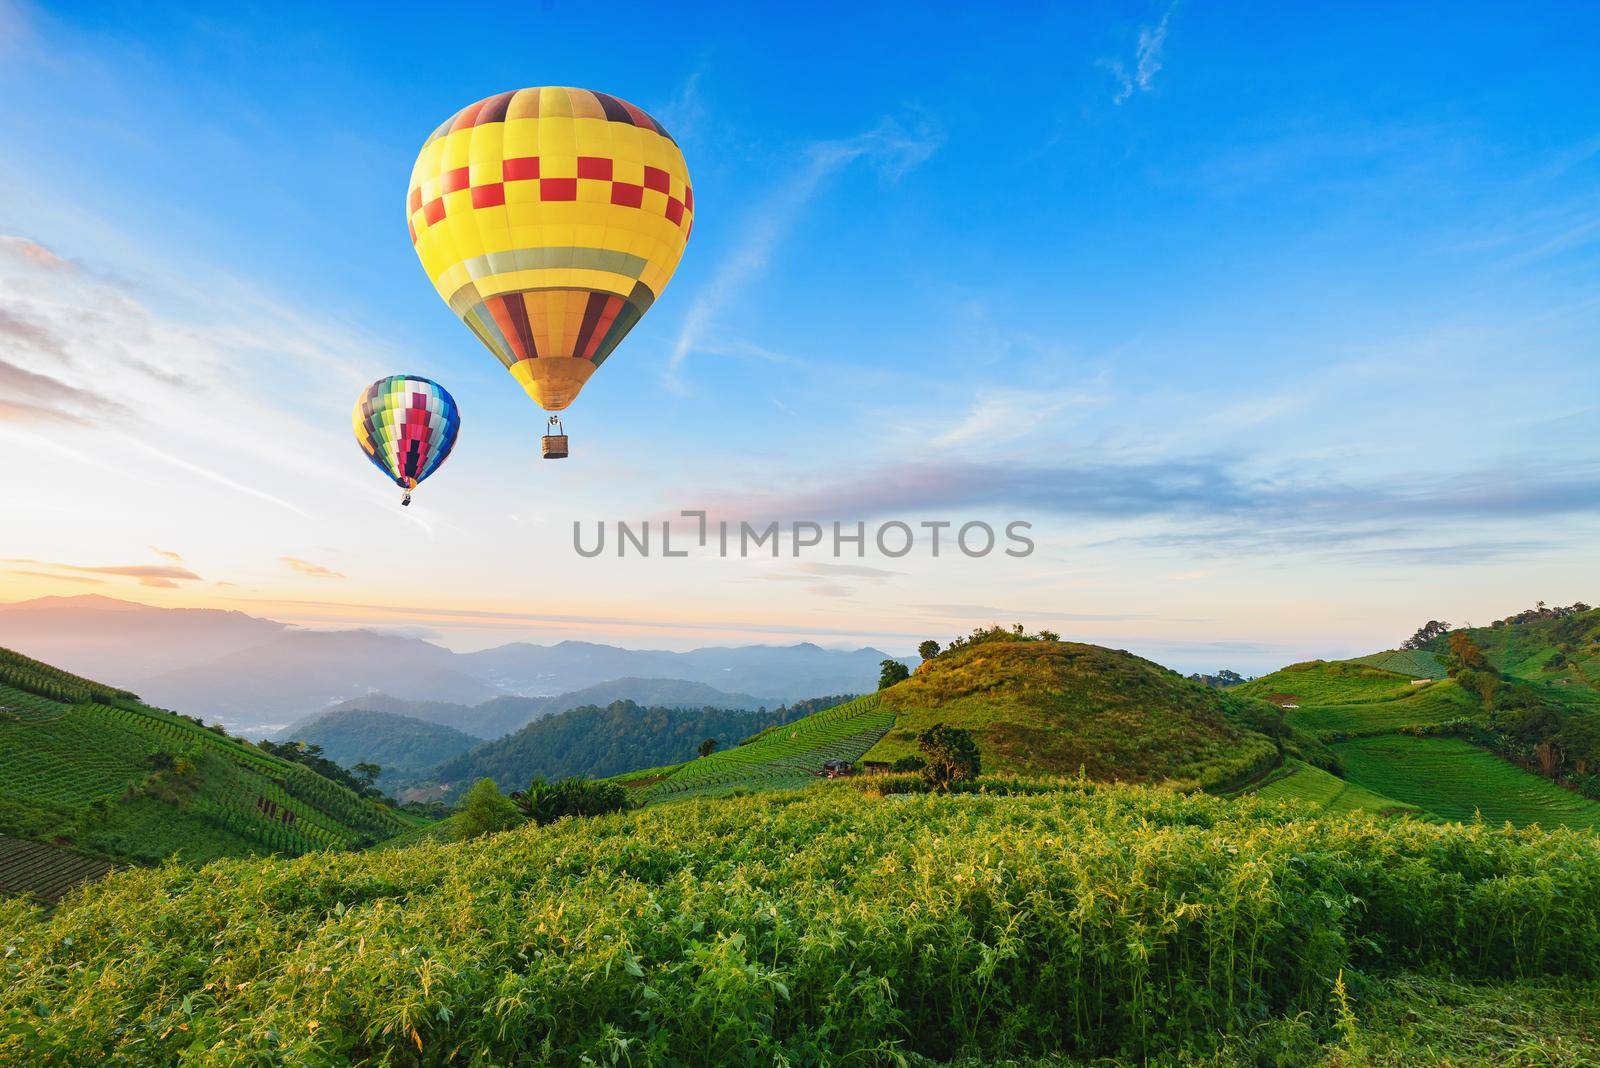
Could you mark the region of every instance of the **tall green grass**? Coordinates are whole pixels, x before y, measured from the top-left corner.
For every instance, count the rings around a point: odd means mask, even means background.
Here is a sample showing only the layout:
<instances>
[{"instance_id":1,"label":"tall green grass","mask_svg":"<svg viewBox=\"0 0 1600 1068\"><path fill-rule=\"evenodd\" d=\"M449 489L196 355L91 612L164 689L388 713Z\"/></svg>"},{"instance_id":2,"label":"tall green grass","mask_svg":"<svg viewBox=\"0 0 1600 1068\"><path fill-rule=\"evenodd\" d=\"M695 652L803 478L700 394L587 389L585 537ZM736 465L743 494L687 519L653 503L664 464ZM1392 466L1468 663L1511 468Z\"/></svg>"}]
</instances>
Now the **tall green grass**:
<instances>
[{"instance_id":1,"label":"tall green grass","mask_svg":"<svg viewBox=\"0 0 1600 1068\"><path fill-rule=\"evenodd\" d=\"M16 902L0 905L0 1059L15 1063L696 1063L743 1064L888 1063L903 1055L994 1057L1060 1052L1081 1057L1203 1056L1225 1033L1247 1033L1274 1019L1328 1020L1332 984L1419 968L1462 976L1600 975L1600 838L1588 833L1295 817L1283 806L1130 787L1071 785L1040 796L869 796L845 786L674 805L514 831L464 844L119 873L64 902L50 918Z\"/></svg>"}]
</instances>

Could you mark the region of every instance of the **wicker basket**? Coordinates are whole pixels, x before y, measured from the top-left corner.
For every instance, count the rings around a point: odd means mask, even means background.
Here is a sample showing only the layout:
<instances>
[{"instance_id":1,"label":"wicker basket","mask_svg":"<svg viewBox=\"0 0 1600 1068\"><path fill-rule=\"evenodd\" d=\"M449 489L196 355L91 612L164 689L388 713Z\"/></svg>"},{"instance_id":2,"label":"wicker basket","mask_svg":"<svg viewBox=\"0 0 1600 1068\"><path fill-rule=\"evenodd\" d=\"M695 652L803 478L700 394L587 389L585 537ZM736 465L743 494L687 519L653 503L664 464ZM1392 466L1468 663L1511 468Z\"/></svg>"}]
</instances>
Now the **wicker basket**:
<instances>
[{"instance_id":1,"label":"wicker basket","mask_svg":"<svg viewBox=\"0 0 1600 1068\"><path fill-rule=\"evenodd\" d=\"M543 459L559 459L568 457L568 436L564 434L543 436L541 440L541 451Z\"/></svg>"}]
</instances>

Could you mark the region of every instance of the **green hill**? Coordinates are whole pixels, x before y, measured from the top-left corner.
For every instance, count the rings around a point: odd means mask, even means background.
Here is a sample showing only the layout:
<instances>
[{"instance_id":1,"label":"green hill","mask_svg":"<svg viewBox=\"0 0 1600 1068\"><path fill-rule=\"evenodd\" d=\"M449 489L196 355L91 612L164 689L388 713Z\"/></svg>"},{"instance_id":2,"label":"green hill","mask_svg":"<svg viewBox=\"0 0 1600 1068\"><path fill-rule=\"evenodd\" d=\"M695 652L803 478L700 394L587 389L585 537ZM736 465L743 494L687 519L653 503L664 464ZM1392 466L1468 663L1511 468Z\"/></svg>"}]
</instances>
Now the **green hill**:
<instances>
[{"instance_id":1,"label":"green hill","mask_svg":"<svg viewBox=\"0 0 1600 1068\"><path fill-rule=\"evenodd\" d=\"M1235 693L1271 701L1285 709L1286 722L1330 741L1349 785L1420 809L1427 818L1508 820L1512 823L1593 827L1600 810L1600 779L1595 766L1600 757L1600 675L1600 610L1537 608L1484 627L1445 633L1419 649L1386 651L1347 661L1298 663L1235 688ZM1465 639L1482 652L1488 669L1447 679L1451 638ZM1312 787L1309 780L1282 782L1277 794Z\"/></svg>"},{"instance_id":2,"label":"green hill","mask_svg":"<svg viewBox=\"0 0 1600 1068\"><path fill-rule=\"evenodd\" d=\"M937 722L970 730L979 744L985 771L1001 774L1072 774L1081 769L1095 779L1131 781L1172 780L1213 787L1266 770L1278 762L1277 750L1268 738L1245 725L1239 716L1245 701L1194 682L1130 653L1070 641L984 641L927 661L911 678L881 693L882 708L895 714L894 727L866 754L866 760L889 761L915 753L917 733Z\"/></svg>"},{"instance_id":3,"label":"green hill","mask_svg":"<svg viewBox=\"0 0 1600 1068\"><path fill-rule=\"evenodd\" d=\"M1344 778L1295 759L1250 791L1257 797L1269 800L1290 801L1322 814L1335 815L1360 811L1379 815L1422 814L1423 810L1413 805L1406 805L1348 781Z\"/></svg>"},{"instance_id":4,"label":"green hill","mask_svg":"<svg viewBox=\"0 0 1600 1068\"><path fill-rule=\"evenodd\" d=\"M916 753L918 733L937 722L970 730L979 745L985 772L1002 775L1084 774L1099 780L1162 781L1216 789L1265 773L1281 761L1279 750L1265 732L1278 715L1269 706L1205 687L1129 653L1064 641L990 640L940 655L894 687L758 735L744 745L678 766L655 768L617 777L645 802L699 794L797 786L817 776L829 760L887 762ZM1334 757L1307 735L1288 739L1293 752L1332 766Z\"/></svg>"},{"instance_id":5,"label":"green hill","mask_svg":"<svg viewBox=\"0 0 1600 1068\"><path fill-rule=\"evenodd\" d=\"M572 776L600 778L690 759L704 739L713 739L726 749L767 728L782 725L842 699L821 698L766 710L644 707L630 700L615 701L605 707L584 706L541 718L502 738L482 744L417 776L411 785L440 784L451 797L481 777L491 777L504 790L521 790L535 777L554 779Z\"/></svg>"},{"instance_id":6,"label":"green hill","mask_svg":"<svg viewBox=\"0 0 1600 1068\"><path fill-rule=\"evenodd\" d=\"M268 852L298 854L316 850L355 848L399 833L414 820L354 793L302 766L269 755L251 745L179 715L143 705L130 693L74 676L6 650L0 650L0 833L60 845L116 861L151 862L177 853L190 862Z\"/></svg>"},{"instance_id":7,"label":"green hill","mask_svg":"<svg viewBox=\"0 0 1600 1068\"><path fill-rule=\"evenodd\" d=\"M640 803L743 790L762 790L804 785L820 774L827 760L841 760L852 763L858 760L878 741L894 722L893 714L881 708L879 695L868 695L765 730L740 745L680 765L648 769L617 777L617 781L634 790Z\"/></svg>"},{"instance_id":8,"label":"green hill","mask_svg":"<svg viewBox=\"0 0 1600 1068\"><path fill-rule=\"evenodd\" d=\"M1576 707L1600 710L1600 610L1536 609L1499 621L1489 627L1470 628L1467 633L1497 671L1526 681L1543 684L1561 692L1559 698ZM1440 638L1429 647L1438 654L1446 649L1446 639Z\"/></svg>"},{"instance_id":9,"label":"green hill","mask_svg":"<svg viewBox=\"0 0 1600 1068\"><path fill-rule=\"evenodd\" d=\"M449 726L394 713L355 708L340 708L309 719L282 733L286 739L320 747L323 756L349 769L364 761L384 768L379 783L386 788L420 774L441 762L481 744L484 740Z\"/></svg>"}]
</instances>

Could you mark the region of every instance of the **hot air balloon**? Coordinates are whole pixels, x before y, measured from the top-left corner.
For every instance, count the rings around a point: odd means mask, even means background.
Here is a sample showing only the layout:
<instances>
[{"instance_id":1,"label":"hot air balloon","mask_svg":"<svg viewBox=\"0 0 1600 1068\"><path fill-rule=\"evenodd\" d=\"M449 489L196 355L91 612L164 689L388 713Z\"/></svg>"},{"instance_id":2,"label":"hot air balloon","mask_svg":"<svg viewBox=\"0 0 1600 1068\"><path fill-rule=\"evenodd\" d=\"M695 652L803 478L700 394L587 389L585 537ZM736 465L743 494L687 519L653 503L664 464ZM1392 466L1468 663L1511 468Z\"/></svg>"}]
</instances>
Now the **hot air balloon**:
<instances>
[{"instance_id":1,"label":"hot air balloon","mask_svg":"<svg viewBox=\"0 0 1600 1068\"><path fill-rule=\"evenodd\" d=\"M408 227L421 264L442 298L543 409L563 411L662 292L679 262L693 224L694 200L684 159L672 137L643 110L608 94L566 87L539 87L498 94L462 109L429 136L414 166L407 198ZM545 458L566 457L566 434L551 432L542 441Z\"/></svg>"},{"instance_id":2,"label":"hot air balloon","mask_svg":"<svg viewBox=\"0 0 1600 1068\"><path fill-rule=\"evenodd\" d=\"M453 398L443 387L429 379L413 375L394 375L377 380L362 392L352 413L356 440L373 465L406 491L400 503L410 505L413 490L442 464L453 448L460 424L459 411Z\"/></svg>"}]
</instances>

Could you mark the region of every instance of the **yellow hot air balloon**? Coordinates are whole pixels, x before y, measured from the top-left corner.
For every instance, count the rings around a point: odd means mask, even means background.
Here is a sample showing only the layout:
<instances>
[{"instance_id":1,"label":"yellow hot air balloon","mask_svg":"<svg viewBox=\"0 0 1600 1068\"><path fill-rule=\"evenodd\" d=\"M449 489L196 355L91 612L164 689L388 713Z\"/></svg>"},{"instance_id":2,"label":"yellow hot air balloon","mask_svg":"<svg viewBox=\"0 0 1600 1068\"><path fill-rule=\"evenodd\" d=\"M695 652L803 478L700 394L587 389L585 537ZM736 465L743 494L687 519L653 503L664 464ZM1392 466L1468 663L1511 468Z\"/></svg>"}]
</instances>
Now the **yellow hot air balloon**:
<instances>
[{"instance_id":1,"label":"yellow hot air balloon","mask_svg":"<svg viewBox=\"0 0 1600 1068\"><path fill-rule=\"evenodd\" d=\"M421 263L443 299L543 409L564 410L667 285L680 259L693 224L694 198L683 154L664 128L641 109L607 94L566 87L539 87L498 94L464 108L430 135L414 166L407 199L408 226ZM565 436L545 439L546 456L565 456Z\"/></svg>"}]
</instances>

